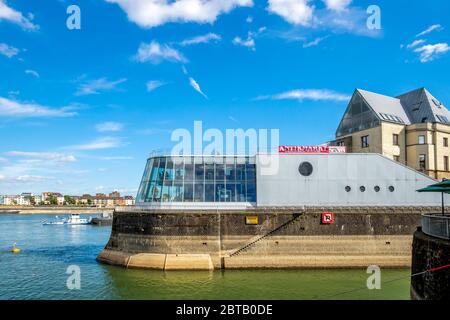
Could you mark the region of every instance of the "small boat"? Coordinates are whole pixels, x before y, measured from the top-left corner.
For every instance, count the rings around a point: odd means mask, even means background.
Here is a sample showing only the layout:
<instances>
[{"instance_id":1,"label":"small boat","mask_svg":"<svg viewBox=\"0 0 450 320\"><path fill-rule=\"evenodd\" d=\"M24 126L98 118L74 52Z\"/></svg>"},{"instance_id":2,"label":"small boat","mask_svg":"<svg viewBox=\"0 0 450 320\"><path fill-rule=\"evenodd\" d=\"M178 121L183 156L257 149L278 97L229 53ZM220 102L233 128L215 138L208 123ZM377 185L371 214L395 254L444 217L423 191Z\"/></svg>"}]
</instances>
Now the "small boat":
<instances>
[{"instance_id":1,"label":"small boat","mask_svg":"<svg viewBox=\"0 0 450 320\"><path fill-rule=\"evenodd\" d=\"M85 218L81 218L79 214L71 214L69 218L67 219L59 219L56 216L57 220L44 222L43 225L86 225L91 224L92 218L87 219Z\"/></svg>"}]
</instances>

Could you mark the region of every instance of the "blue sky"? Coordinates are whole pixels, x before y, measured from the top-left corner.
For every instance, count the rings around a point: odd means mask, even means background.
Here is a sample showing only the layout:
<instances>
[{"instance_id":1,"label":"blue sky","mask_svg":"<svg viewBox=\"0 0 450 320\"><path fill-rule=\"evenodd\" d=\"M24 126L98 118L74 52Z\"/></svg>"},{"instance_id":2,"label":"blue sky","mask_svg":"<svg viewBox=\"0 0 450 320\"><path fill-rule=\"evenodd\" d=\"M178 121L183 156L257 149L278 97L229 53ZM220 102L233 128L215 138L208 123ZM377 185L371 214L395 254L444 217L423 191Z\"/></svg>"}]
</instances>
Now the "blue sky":
<instances>
[{"instance_id":1,"label":"blue sky","mask_svg":"<svg viewBox=\"0 0 450 320\"><path fill-rule=\"evenodd\" d=\"M445 104L450 104L450 85L448 79L450 60L448 13L450 9L449 1L268 0L189 1L119 0L48 1L0 0L0 194L25 192L58 191L69 194L118 191L135 195L148 153L155 149L169 149L175 144L170 139L171 132L178 128L192 129L194 120L202 120L204 128L279 129L281 145L315 145L331 140L353 90L359 88L388 95L396 95L424 86ZM68 5L77 4L81 10L81 30L69 30L66 25ZM381 30L368 30L366 8L376 4L381 10Z\"/></svg>"}]
</instances>

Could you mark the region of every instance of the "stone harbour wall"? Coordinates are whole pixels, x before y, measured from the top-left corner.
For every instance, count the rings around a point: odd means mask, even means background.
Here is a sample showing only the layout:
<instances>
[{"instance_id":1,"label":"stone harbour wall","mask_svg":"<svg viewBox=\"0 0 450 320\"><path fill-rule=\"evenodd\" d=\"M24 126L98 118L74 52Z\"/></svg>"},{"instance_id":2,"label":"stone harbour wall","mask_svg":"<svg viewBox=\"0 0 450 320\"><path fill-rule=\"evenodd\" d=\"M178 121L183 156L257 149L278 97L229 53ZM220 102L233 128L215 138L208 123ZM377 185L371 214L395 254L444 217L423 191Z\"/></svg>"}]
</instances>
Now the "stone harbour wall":
<instances>
[{"instance_id":1,"label":"stone harbour wall","mask_svg":"<svg viewBox=\"0 0 450 320\"><path fill-rule=\"evenodd\" d=\"M115 212L111 236L103 252L99 255L98 260L103 262L127 267L165 269L163 270L238 268L317 268L366 267L372 263L383 267L409 267L411 263L412 234L420 222L421 209L413 209L401 211L390 208L378 209L331 208L281 209L276 210L254 209L241 212L229 211L225 212L207 211L199 212L143 211ZM321 224L321 215L323 211L333 211L335 220L333 224ZM246 224L248 217L257 217L257 224Z\"/></svg>"}]
</instances>

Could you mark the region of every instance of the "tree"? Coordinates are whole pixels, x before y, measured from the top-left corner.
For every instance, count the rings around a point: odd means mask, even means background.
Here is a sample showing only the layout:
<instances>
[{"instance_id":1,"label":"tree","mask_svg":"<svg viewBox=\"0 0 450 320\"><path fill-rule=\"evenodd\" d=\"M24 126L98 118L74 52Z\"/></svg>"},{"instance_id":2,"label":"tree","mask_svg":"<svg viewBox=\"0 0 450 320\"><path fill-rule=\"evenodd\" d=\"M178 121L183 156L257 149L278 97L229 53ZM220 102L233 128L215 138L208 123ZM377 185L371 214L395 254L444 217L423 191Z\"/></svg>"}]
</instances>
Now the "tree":
<instances>
[{"instance_id":1,"label":"tree","mask_svg":"<svg viewBox=\"0 0 450 320\"><path fill-rule=\"evenodd\" d=\"M57 197L53 195L50 195L48 198L48 200L51 206L52 205L56 205L58 204Z\"/></svg>"},{"instance_id":2,"label":"tree","mask_svg":"<svg viewBox=\"0 0 450 320\"><path fill-rule=\"evenodd\" d=\"M73 197L66 195L65 194L64 199L65 203L69 205L75 205L76 203L75 199Z\"/></svg>"}]
</instances>

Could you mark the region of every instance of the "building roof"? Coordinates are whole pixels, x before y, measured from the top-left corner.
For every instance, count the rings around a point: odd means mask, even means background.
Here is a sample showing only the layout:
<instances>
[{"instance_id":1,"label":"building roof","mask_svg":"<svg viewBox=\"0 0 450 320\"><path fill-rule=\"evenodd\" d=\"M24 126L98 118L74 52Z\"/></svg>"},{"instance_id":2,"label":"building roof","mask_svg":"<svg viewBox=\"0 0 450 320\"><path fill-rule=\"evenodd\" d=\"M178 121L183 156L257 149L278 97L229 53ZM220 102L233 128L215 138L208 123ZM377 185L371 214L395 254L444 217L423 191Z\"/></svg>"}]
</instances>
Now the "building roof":
<instances>
[{"instance_id":1,"label":"building roof","mask_svg":"<svg viewBox=\"0 0 450 320\"><path fill-rule=\"evenodd\" d=\"M360 89L356 89L377 115L380 120L383 121L392 122L402 124L410 124L411 122L402 104L400 99L367 91Z\"/></svg>"},{"instance_id":2,"label":"building roof","mask_svg":"<svg viewBox=\"0 0 450 320\"><path fill-rule=\"evenodd\" d=\"M450 124L450 113L447 108L426 89L424 88L420 88L396 97L400 100L403 107L406 111L412 123L435 122Z\"/></svg>"}]
</instances>

